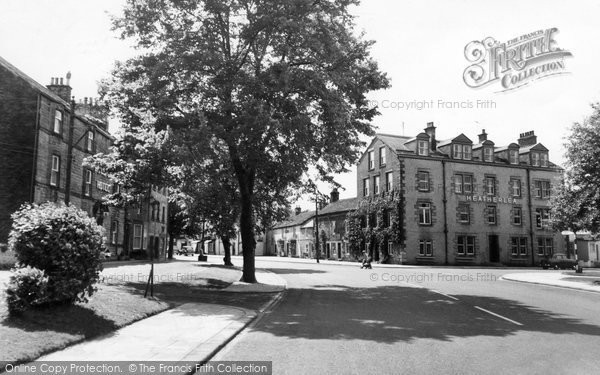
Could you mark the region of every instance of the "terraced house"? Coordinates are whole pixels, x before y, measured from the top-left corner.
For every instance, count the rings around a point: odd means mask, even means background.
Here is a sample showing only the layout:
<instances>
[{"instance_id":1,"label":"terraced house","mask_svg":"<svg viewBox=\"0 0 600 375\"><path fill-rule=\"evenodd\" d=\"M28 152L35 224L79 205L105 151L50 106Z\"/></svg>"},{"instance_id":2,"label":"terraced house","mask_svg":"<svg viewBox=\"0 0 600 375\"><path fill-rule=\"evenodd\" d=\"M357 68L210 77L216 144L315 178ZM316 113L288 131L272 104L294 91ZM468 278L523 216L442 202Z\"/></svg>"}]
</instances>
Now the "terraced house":
<instances>
[{"instance_id":1,"label":"terraced house","mask_svg":"<svg viewBox=\"0 0 600 375\"><path fill-rule=\"evenodd\" d=\"M86 157L99 153L108 153L114 139L109 132L106 114L96 101L85 99L76 104L71 96L70 73L66 78L52 78L49 86L43 86L11 64L0 57L0 177L0 244L5 244L12 224L10 215L24 203L62 202L79 207L97 220L106 229L106 247L111 253L113 258L129 256L136 249L148 255L152 249L156 255L164 257L166 240L167 199L165 190L153 189L147 200L130 209L127 216L124 210L102 205L102 197L117 188L109 178L86 167L83 162Z\"/></svg>"},{"instance_id":2,"label":"terraced house","mask_svg":"<svg viewBox=\"0 0 600 375\"><path fill-rule=\"evenodd\" d=\"M382 244L370 248L380 252L384 245L392 261L419 264L507 265L523 266L539 264L540 259L556 252L564 252L565 242L560 233L552 230L549 225L550 198L562 175L562 169L550 161L548 149L539 143L533 131L522 133L516 142L505 145L496 145L483 129L476 143L462 133L449 140L436 140L436 126L429 122L423 132L413 137L382 134L376 135L360 159L357 169L357 189L360 200L371 200L395 191L402 201L402 239L398 242Z\"/></svg>"}]
</instances>

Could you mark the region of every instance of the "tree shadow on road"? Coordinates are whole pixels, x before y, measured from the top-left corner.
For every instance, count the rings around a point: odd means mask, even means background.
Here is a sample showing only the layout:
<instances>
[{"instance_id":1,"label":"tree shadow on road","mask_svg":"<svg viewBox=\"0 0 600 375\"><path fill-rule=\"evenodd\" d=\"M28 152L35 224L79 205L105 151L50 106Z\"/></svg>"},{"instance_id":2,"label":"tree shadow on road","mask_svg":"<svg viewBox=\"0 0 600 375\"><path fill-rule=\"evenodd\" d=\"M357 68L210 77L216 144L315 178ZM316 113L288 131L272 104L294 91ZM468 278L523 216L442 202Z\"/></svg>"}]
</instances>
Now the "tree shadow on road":
<instances>
[{"instance_id":1,"label":"tree shadow on road","mask_svg":"<svg viewBox=\"0 0 600 375\"><path fill-rule=\"evenodd\" d=\"M500 298L463 295L454 295L459 301L453 300L423 288L402 287L350 288L339 285L326 285L316 289L289 289L285 299L287 303L282 303L264 320L253 329L289 338L350 340L355 339L386 343L407 342L417 339L430 339L449 341L457 337L492 336L507 336L523 331L600 336L600 327L582 322L578 320L528 306L519 302ZM473 301L480 307L506 316L524 325L519 326L474 308Z\"/></svg>"},{"instance_id":2,"label":"tree shadow on road","mask_svg":"<svg viewBox=\"0 0 600 375\"><path fill-rule=\"evenodd\" d=\"M285 268L269 267L268 270L273 272L277 274L315 274L319 273L320 274L326 273L329 271L311 269L309 268L296 268L298 269L290 268Z\"/></svg>"}]
</instances>

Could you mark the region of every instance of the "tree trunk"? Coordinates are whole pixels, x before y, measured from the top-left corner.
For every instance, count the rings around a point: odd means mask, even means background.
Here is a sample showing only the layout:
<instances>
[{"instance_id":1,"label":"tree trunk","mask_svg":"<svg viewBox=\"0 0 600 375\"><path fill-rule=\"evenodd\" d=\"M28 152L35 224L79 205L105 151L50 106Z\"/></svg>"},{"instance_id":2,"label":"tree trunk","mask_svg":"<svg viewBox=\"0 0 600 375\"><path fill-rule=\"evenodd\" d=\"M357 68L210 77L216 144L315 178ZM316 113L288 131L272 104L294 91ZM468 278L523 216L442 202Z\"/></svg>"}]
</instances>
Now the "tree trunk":
<instances>
[{"instance_id":1,"label":"tree trunk","mask_svg":"<svg viewBox=\"0 0 600 375\"><path fill-rule=\"evenodd\" d=\"M256 245L254 233L253 207L252 202L252 196L247 194L241 193L241 204L240 227L242 242L243 264L243 273L241 281L249 283L256 283L257 281L255 275L255 247Z\"/></svg>"},{"instance_id":2,"label":"tree trunk","mask_svg":"<svg viewBox=\"0 0 600 375\"><path fill-rule=\"evenodd\" d=\"M225 255L223 259L224 263L224 265L229 266L233 266L232 262L231 261L231 247L230 240L229 238L225 236L221 236L221 238L223 245Z\"/></svg>"}]
</instances>

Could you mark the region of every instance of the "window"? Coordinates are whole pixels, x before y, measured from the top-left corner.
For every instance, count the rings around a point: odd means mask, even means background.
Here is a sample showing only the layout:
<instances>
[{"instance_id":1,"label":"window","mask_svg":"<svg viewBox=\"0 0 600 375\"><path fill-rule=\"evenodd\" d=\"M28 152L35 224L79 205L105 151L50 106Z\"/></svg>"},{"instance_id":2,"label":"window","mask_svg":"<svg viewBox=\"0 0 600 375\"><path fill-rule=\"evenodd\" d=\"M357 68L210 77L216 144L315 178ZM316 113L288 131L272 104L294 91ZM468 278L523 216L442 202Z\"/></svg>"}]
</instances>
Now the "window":
<instances>
[{"instance_id":1,"label":"window","mask_svg":"<svg viewBox=\"0 0 600 375\"><path fill-rule=\"evenodd\" d=\"M92 131L88 131L87 133L86 146L86 150L89 152L93 152L94 140L94 134Z\"/></svg>"},{"instance_id":2,"label":"window","mask_svg":"<svg viewBox=\"0 0 600 375\"><path fill-rule=\"evenodd\" d=\"M515 225L522 225L522 208L520 207L513 207L512 212L512 224Z\"/></svg>"},{"instance_id":3,"label":"window","mask_svg":"<svg viewBox=\"0 0 600 375\"><path fill-rule=\"evenodd\" d=\"M472 149L471 145L463 145L463 159L466 160L471 160L472 158Z\"/></svg>"},{"instance_id":4,"label":"window","mask_svg":"<svg viewBox=\"0 0 600 375\"><path fill-rule=\"evenodd\" d=\"M161 222L164 223L165 223L165 217L166 207L162 207L162 218Z\"/></svg>"},{"instance_id":5,"label":"window","mask_svg":"<svg viewBox=\"0 0 600 375\"><path fill-rule=\"evenodd\" d=\"M424 225L431 225L432 221L431 220L431 204L426 202L424 202L419 204L419 224Z\"/></svg>"},{"instance_id":6,"label":"window","mask_svg":"<svg viewBox=\"0 0 600 375\"><path fill-rule=\"evenodd\" d=\"M496 181L495 177L485 177L484 182L485 194L488 195L495 195L496 191Z\"/></svg>"},{"instance_id":7,"label":"window","mask_svg":"<svg viewBox=\"0 0 600 375\"><path fill-rule=\"evenodd\" d=\"M433 255L432 252L432 241L430 240L419 240L419 256L425 256L430 257Z\"/></svg>"},{"instance_id":8,"label":"window","mask_svg":"<svg viewBox=\"0 0 600 375\"><path fill-rule=\"evenodd\" d=\"M55 112L54 125L53 129L54 133L59 134L61 134L62 130L63 120L63 114L61 111L57 110Z\"/></svg>"},{"instance_id":9,"label":"window","mask_svg":"<svg viewBox=\"0 0 600 375\"><path fill-rule=\"evenodd\" d=\"M90 195L91 197L92 187L92 171L87 169L84 172L85 177L84 182L84 195L89 197Z\"/></svg>"},{"instance_id":10,"label":"window","mask_svg":"<svg viewBox=\"0 0 600 375\"><path fill-rule=\"evenodd\" d=\"M457 237L457 251L458 255L474 256L475 252L475 237L473 236L469 236L463 235Z\"/></svg>"},{"instance_id":11,"label":"window","mask_svg":"<svg viewBox=\"0 0 600 375\"><path fill-rule=\"evenodd\" d=\"M518 150L509 150L509 160L510 164L519 164L519 159Z\"/></svg>"},{"instance_id":12,"label":"window","mask_svg":"<svg viewBox=\"0 0 600 375\"><path fill-rule=\"evenodd\" d=\"M551 237L538 237L537 239L538 255L541 256L551 256L553 253L553 238Z\"/></svg>"},{"instance_id":13,"label":"window","mask_svg":"<svg viewBox=\"0 0 600 375\"><path fill-rule=\"evenodd\" d=\"M139 224L134 224L133 243L133 249L141 249L142 247L142 240L143 226Z\"/></svg>"},{"instance_id":14,"label":"window","mask_svg":"<svg viewBox=\"0 0 600 375\"><path fill-rule=\"evenodd\" d=\"M390 210L387 212L388 218L388 227L391 227L393 223L394 219L394 210Z\"/></svg>"},{"instance_id":15,"label":"window","mask_svg":"<svg viewBox=\"0 0 600 375\"><path fill-rule=\"evenodd\" d=\"M391 192L393 189L393 174L392 172L388 172L385 174L386 184L386 192Z\"/></svg>"},{"instance_id":16,"label":"window","mask_svg":"<svg viewBox=\"0 0 600 375\"><path fill-rule=\"evenodd\" d=\"M491 147L484 147L483 150L483 158L485 162L493 162L494 159L493 154L494 149Z\"/></svg>"},{"instance_id":17,"label":"window","mask_svg":"<svg viewBox=\"0 0 600 375\"><path fill-rule=\"evenodd\" d=\"M487 206L486 211L486 223L490 225L494 225L497 224L497 210L496 206Z\"/></svg>"},{"instance_id":18,"label":"window","mask_svg":"<svg viewBox=\"0 0 600 375\"><path fill-rule=\"evenodd\" d=\"M429 142L424 140L418 140L417 143L417 154L423 156L428 156L429 150Z\"/></svg>"},{"instance_id":19,"label":"window","mask_svg":"<svg viewBox=\"0 0 600 375\"><path fill-rule=\"evenodd\" d=\"M536 223L536 227L539 229L549 228L550 214L550 209L548 208L537 208L535 213Z\"/></svg>"},{"instance_id":20,"label":"window","mask_svg":"<svg viewBox=\"0 0 600 375\"><path fill-rule=\"evenodd\" d=\"M458 221L462 223L469 223L470 221L470 206L466 204L462 204L458 206Z\"/></svg>"},{"instance_id":21,"label":"window","mask_svg":"<svg viewBox=\"0 0 600 375\"><path fill-rule=\"evenodd\" d=\"M548 154L546 153L541 153L540 156L540 162L542 167L548 167Z\"/></svg>"},{"instance_id":22,"label":"window","mask_svg":"<svg viewBox=\"0 0 600 375\"><path fill-rule=\"evenodd\" d=\"M59 186L60 176L60 163L61 161L60 156L54 155L52 155L52 162L50 180L50 185L53 186L57 187Z\"/></svg>"},{"instance_id":23,"label":"window","mask_svg":"<svg viewBox=\"0 0 600 375\"><path fill-rule=\"evenodd\" d=\"M374 176L374 194L377 195L380 193L380 176Z\"/></svg>"},{"instance_id":24,"label":"window","mask_svg":"<svg viewBox=\"0 0 600 375\"><path fill-rule=\"evenodd\" d=\"M462 159L463 157L463 149L462 145L457 144L453 144L453 158L456 159Z\"/></svg>"},{"instance_id":25,"label":"window","mask_svg":"<svg viewBox=\"0 0 600 375\"><path fill-rule=\"evenodd\" d=\"M370 170L374 169L374 152L375 151L371 150L369 151L368 152L368 169Z\"/></svg>"},{"instance_id":26,"label":"window","mask_svg":"<svg viewBox=\"0 0 600 375\"><path fill-rule=\"evenodd\" d=\"M386 156L385 147L380 147L379 150L379 164L380 166L384 166L386 163Z\"/></svg>"},{"instance_id":27,"label":"window","mask_svg":"<svg viewBox=\"0 0 600 375\"><path fill-rule=\"evenodd\" d=\"M513 197L521 197L521 180L516 178L511 178L510 181L510 187L511 193Z\"/></svg>"},{"instance_id":28,"label":"window","mask_svg":"<svg viewBox=\"0 0 600 375\"><path fill-rule=\"evenodd\" d=\"M551 194L551 188L550 181L544 180L534 180L534 193L536 198L547 199L549 199Z\"/></svg>"},{"instance_id":29,"label":"window","mask_svg":"<svg viewBox=\"0 0 600 375\"><path fill-rule=\"evenodd\" d=\"M472 175L462 174L457 174L454 176L455 192L461 194L463 193L468 194L472 193L473 190Z\"/></svg>"},{"instance_id":30,"label":"window","mask_svg":"<svg viewBox=\"0 0 600 375\"><path fill-rule=\"evenodd\" d=\"M540 166L540 154L536 152L532 152L531 155L531 165L534 166Z\"/></svg>"},{"instance_id":31,"label":"window","mask_svg":"<svg viewBox=\"0 0 600 375\"><path fill-rule=\"evenodd\" d=\"M417 187L418 191L427 192L430 190L429 175L429 173L425 171L419 171L417 174L417 178L418 182Z\"/></svg>"},{"instance_id":32,"label":"window","mask_svg":"<svg viewBox=\"0 0 600 375\"><path fill-rule=\"evenodd\" d=\"M369 179L367 178L365 179L363 179L363 196L369 196Z\"/></svg>"},{"instance_id":33,"label":"window","mask_svg":"<svg viewBox=\"0 0 600 375\"><path fill-rule=\"evenodd\" d=\"M116 245L118 240L118 232L119 222L115 220L114 219L111 223L110 239L110 243L114 245Z\"/></svg>"},{"instance_id":34,"label":"window","mask_svg":"<svg viewBox=\"0 0 600 375\"><path fill-rule=\"evenodd\" d=\"M522 256L526 256L527 254L527 237L511 237L511 254L513 257Z\"/></svg>"}]
</instances>

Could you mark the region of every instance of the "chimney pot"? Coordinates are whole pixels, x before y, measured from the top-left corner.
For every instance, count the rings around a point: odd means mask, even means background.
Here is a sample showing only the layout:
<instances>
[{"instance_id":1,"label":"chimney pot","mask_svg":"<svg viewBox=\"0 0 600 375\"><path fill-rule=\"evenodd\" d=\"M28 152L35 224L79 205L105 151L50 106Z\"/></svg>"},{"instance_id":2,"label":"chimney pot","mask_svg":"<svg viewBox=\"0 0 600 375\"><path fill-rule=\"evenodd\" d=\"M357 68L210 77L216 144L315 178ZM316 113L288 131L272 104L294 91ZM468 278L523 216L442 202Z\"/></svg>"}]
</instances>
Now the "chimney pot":
<instances>
[{"instance_id":1,"label":"chimney pot","mask_svg":"<svg viewBox=\"0 0 600 375\"><path fill-rule=\"evenodd\" d=\"M330 202L333 203L338 201L339 199L339 193L336 187L331 191L330 196Z\"/></svg>"},{"instance_id":2,"label":"chimney pot","mask_svg":"<svg viewBox=\"0 0 600 375\"><path fill-rule=\"evenodd\" d=\"M437 149L436 132L436 127L434 126L434 122L427 122L427 126L424 131L430 138L430 148L433 152Z\"/></svg>"},{"instance_id":3,"label":"chimney pot","mask_svg":"<svg viewBox=\"0 0 600 375\"><path fill-rule=\"evenodd\" d=\"M482 133L478 135L479 139L479 143L481 143L487 140L487 134L485 130L486 129L482 129Z\"/></svg>"}]
</instances>

